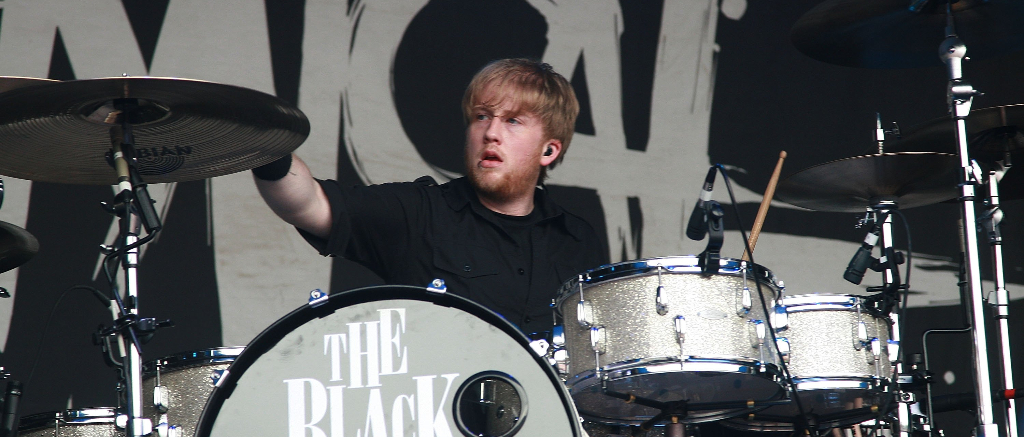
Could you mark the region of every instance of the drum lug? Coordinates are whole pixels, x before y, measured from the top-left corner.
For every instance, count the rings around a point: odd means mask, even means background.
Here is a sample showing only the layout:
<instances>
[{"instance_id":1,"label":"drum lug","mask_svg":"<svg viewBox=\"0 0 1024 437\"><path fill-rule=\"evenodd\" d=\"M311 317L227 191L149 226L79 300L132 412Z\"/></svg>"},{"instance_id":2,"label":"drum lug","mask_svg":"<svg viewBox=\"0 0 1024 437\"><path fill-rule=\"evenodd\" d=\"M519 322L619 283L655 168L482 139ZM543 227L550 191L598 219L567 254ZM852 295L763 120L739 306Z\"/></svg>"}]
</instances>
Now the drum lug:
<instances>
[{"instance_id":1,"label":"drum lug","mask_svg":"<svg viewBox=\"0 0 1024 437\"><path fill-rule=\"evenodd\" d=\"M566 350L562 348L554 348L549 362L562 377L568 375L568 354Z\"/></svg>"},{"instance_id":2,"label":"drum lug","mask_svg":"<svg viewBox=\"0 0 1024 437\"><path fill-rule=\"evenodd\" d=\"M137 430L142 430L142 435L147 435L153 432L151 419L146 418L136 418L135 421L136 426L134 428ZM119 429L127 429L128 419L128 415L124 414L118 414L115 418L115 427Z\"/></svg>"},{"instance_id":3,"label":"drum lug","mask_svg":"<svg viewBox=\"0 0 1024 437\"><path fill-rule=\"evenodd\" d=\"M743 291L739 295L739 308L736 308L736 315L741 316L741 317L751 313L751 310L754 306L754 301L751 297L751 287L743 287Z\"/></svg>"},{"instance_id":4,"label":"drum lug","mask_svg":"<svg viewBox=\"0 0 1024 437\"><path fill-rule=\"evenodd\" d=\"M870 339L870 350L872 358L870 362L874 362L878 361L882 353L881 348L881 341L877 337Z\"/></svg>"},{"instance_id":5,"label":"drum lug","mask_svg":"<svg viewBox=\"0 0 1024 437\"><path fill-rule=\"evenodd\" d=\"M685 317L681 315L677 315L674 319L674 328L676 332L677 336L677 340L681 345L685 340L685 334L686 330Z\"/></svg>"},{"instance_id":6,"label":"drum lug","mask_svg":"<svg viewBox=\"0 0 1024 437\"><path fill-rule=\"evenodd\" d=\"M662 293L664 289L663 285L658 285L656 292L656 310L658 314L663 316L668 313L668 305L664 302Z\"/></svg>"},{"instance_id":7,"label":"drum lug","mask_svg":"<svg viewBox=\"0 0 1024 437\"><path fill-rule=\"evenodd\" d=\"M155 434L159 437L179 437L181 434L179 426L173 425L168 425L168 419L166 414L161 415L160 422L155 429Z\"/></svg>"},{"instance_id":8,"label":"drum lug","mask_svg":"<svg viewBox=\"0 0 1024 437\"><path fill-rule=\"evenodd\" d=\"M170 406L170 398L168 390L166 386L158 386L160 385L154 387L153 396L153 405L160 413L165 413L169 410Z\"/></svg>"},{"instance_id":9,"label":"drum lug","mask_svg":"<svg viewBox=\"0 0 1024 437\"><path fill-rule=\"evenodd\" d=\"M752 326L754 331L754 341L751 342L753 348L760 348L764 343L764 341L767 335L766 330L766 326L764 321L755 319L749 321Z\"/></svg>"},{"instance_id":10,"label":"drum lug","mask_svg":"<svg viewBox=\"0 0 1024 437\"><path fill-rule=\"evenodd\" d=\"M899 354L900 342L895 340L887 340L887 352L890 362L897 361Z\"/></svg>"},{"instance_id":11,"label":"drum lug","mask_svg":"<svg viewBox=\"0 0 1024 437\"><path fill-rule=\"evenodd\" d=\"M869 341L866 328L866 324L862 321L858 321L856 326L857 332L856 338L854 341L854 348L857 350L861 350L865 346L867 346Z\"/></svg>"},{"instance_id":12,"label":"drum lug","mask_svg":"<svg viewBox=\"0 0 1024 437\"><path fill-rule=\"evenodd\" d=\"M788 312L785 306L775 306L772 315L771 324L773 329L775 329L775 332L781 332L787 330L789 326L788 319Z\"/></svg>"},{"instance_id":13,"label":"drum lug","mask_svg":"<svg viewBox=\"0 0 1024 437\"><path fill-rule=\"evenodd\" d=\"M593 306L590 301L582 300L577 303L577 320L580 326L584 328L590 327L595 325L595 320Z\"/></svg>"},{"instance_id":14,"label":"drum lug","mask_svg":"<svg viewBox=\"0 0 1024 437\"><path fill-rule=\"evenodd\" d=\"M782 356L785 363L787 364L790 362L791 354L791 349L790 344L788 338L784 337L776 337L776 344L779 352Z\"/></svg>"},{"instance_id":15,"label":"drum lug","mask_svg":"<svg viewBox=\"0 0 1024 437\"><path fill-rule=\"evenodd\" d=\"M604 326L595 326L590 328L590 340L592 349L595 353L600 354L606 353L607 349L606 332Z\"/></svg>"},{"instance_id":16,"label":"drum lug","mask_svg":"<svg viewBox=\"0 0 1024 437\"><path fill-rule=\"evenodd\" d=\"M561 325L555 325L552 329L552 344L557 348L564 348L565 342L564 327Z\"/></svg>"}]
</instances>

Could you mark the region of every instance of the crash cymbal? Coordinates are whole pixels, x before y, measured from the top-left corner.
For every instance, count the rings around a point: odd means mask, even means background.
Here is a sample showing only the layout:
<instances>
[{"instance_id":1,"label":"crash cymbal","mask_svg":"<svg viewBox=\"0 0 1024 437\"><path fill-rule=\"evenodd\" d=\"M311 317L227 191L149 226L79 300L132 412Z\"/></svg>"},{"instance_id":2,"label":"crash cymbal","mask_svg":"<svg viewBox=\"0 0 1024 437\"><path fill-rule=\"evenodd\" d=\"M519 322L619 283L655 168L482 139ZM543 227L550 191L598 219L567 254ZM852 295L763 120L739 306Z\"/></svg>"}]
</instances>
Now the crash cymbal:
<instances>
[{"instance_id":1,"label":"crash cymbal","mask_svg":"<svg viewBox=\"0 0 1024 437\"><path fill-rule=\"evenodd\" d=\"M944 65L938 56L938 48L946 36L946 1L934 0L918 2L924 5L916 11L909 10L910 0L826 0L809 11L798 20L791 31L791 39L795 47L808 56L821 61L842 66L872 68L912 68ZM1024 2L1017 0L959 0L952 4L957 34L967 47L967 56L974 59L991 58L1024 49Z\"/></svg>"},{"instance_id":2,"label":"crash cymbal","mask_svg":"<svg viewBox=\"0 0 1024 437\"><path fill-rule=\"evenodd\" d=\"M0 96L0 174L36 181L81 184L116 184L117 177L105 156L111 148L110 127L120 125L123 116L131 122L137 153L137 166L145 182L154 183L191 181L235 173L274 161L297 148L309 134L309 122L301 111L279 98L247 88L202 81L176 78L122 77L58 82L14 89ZM135 109L125 112L115 107L124 102L138 102Z\"/></svg>"},{"instance_id":3,"label":"crash cymbal","mask_svg":"<svg viewBox=\"0 0 1024 437\"><path fill-rule=\"evenodd\" d=\"M25 230L21 228L5 222L0 221L0 273L8 271L20 266L32 258L38 252L39 246L38 242L35 237Z\"/></svg>"},{"instance_id":4,"label":"crash cymbal","mask_svg":"<svg viewBox=\"0 0 1024 437\"><path fill-rule=\"evenodd\" d=\"M11 90L28 86L58 82L54 80L34 78L9 76L0 76L0 93L6 92Z\"/></svg>"},{"instance_id":5,"label":"crash cymbal","mask_svg":"<svg viewBox=\"0 0 1024 437\"><path fill-rule=\"evenodd\" d=\"M820 164L795 173L779 183L775 197L786 203L813 210L839 212L864 212L866 207L873 206L880 200L894 201L901 210L941 202L956 197L958 159L956 155L941 153L917 152L906 152L852 157Z\"/></svg>"}]
</instances>

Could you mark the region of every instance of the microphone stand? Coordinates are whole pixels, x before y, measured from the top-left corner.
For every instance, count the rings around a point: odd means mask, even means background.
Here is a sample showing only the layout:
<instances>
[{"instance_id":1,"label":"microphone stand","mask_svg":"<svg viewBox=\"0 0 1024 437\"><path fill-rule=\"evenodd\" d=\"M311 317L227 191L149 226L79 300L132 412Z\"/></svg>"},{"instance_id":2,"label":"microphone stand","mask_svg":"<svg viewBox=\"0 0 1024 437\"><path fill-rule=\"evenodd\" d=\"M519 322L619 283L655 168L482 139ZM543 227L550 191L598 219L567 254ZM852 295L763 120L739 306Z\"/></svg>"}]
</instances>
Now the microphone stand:
<instances>
[{"instance_id":1,"label":"microphone stand","mask_svg":"<svg viewBox=\"0 0 1024 437\"><path fill-rule=\"evenodd\" d=\"M947 91L949 111L954 122L961 167L960 178L960 191L961 217L965 224L976 223L975 208L975 186L979 184L979 176L975 173L968 153L966 119L970 112L973 97L979 94L962 76L962 63L967 51L966 45L956 35L951 6L948 2L946 8L947 22L946 37L939 47L939 56L946 65L949 78ZM999 435L998 426L994 423L989 364L987 357L987 340L984 322L984 300L980 274L980 264L978 256L978 238L976 232L965 231L963 235L967 268L967 280L970 293L972 338L977 404L977 427L975 433L976 437L995 437Z\"/></svg>"},{"instance_id":2,"label":"microphone stand","mask_svg":"<svg viewBox=\"0 0 1024 437\"><path fill-rule=\"evenodd\" d=\"M1004 267L1001 247L1002 243L1000 224L1002 217L999 199L998 184L1010 166L1005 163L1009 161L1009 153L1007 153L1006 160L997 164L998 168L989 172L988 177L989 196L987 212L979 219L979 224L987 236L992 250L995 287L995 318L999 326L1004 389L1014 387L1012 369L1008 321L1009 315L1009 299L1007 290L1005 286ZM1018 437L1015 401L1007 398L1006 403L1007 437Z\"/></svg>"},{"instance_id":3,"label":"microphone stand","mask_svg":"<svg viewBox=\"0 0 1024 437\"><path fill-rule=\"evenodd\" d=\"M898 269L899 259L893 246L892 219L891 211L899 209L896 201L883 199L875 201L873 208L880 217L884 217L882 223L881 244L883 260L879 264L884 267L883 274L883 310L887 311L892 324L891 338L887 347L887 354L892 364L892 374L889 381L898 380L899 375L903 375L903 365L899 355L899 349L902 330L899 309L899 292L902 286ZM899 423L899 433L901 437L908 437L913 432L911 418L910 404L913 400L913 397L907 398L901 395L896 399L898 403L896 411Z\"/></svg>"}]
</instances>

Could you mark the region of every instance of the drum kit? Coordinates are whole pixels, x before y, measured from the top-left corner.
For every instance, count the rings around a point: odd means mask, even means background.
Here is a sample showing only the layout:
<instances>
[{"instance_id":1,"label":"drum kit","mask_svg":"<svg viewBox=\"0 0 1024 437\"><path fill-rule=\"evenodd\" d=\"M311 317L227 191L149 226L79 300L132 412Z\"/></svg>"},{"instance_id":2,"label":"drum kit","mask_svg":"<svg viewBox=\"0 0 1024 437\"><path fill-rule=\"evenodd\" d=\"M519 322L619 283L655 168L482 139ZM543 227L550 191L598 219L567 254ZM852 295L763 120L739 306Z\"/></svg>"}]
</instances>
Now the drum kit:
<instances>
[{"instance_id":1,"label":"drum kit","mask_svg":"<svg viewBox=\"0 0 1024 437\"><path fill-rule=\"evenodd\" d=\"M245 434L332 437L347 435L488 436L559 436L684 435L710 421L738 431L801 434L924 436L938 432L917 406L917 390L926 374L917 361L904 359L899 344L911 258L893 248L892 219L904 209L950 201L960 202L963 222L984 229L993 251L1005 386L1012 387L1007 320L1008 299L1002 273L998 183L1024 142L1017 127L1024 118L1024 104L971 111L975 91L961 75L967 40L975 57L998 56L1024 47L1024 5L1012 0L938 2L934 0L826 0L801 18L792 31L793 44L810 57L835 64L871 68L904 68L946 63L950 116L911 129L894 143L899 152L885 151L887 130L876 122L878 153L828 162L797 172L778 183L778 199L809 210L868 213L862 223L871 229L843 277L859 285L868 269L881 273L883 286L868 288L872 295L786 294L783 281L753 260L753 244L779 178L780 159L742 259L721 257L723 209L709 197L718 165L712 168L687 235L699 241L708 236L708 249L699 255L640 259L597 267L564 284L552 302L554 329L548 337L532 341L498 314L447 291L439 279L425 287L392 286L372 287L329 295L314 289L307 303L275 322L245 347L190 351L142 363L140 347L163 323L138 314L138 252L162 228L146 184L207 179L258 167L294 151L309 134L309 122L299 110L275 97L244 88L187 79L122 77L61 82L30 78L0 77L0 174L36 181L117 186L107 210L120 219L118 241L102 248L119 317L101 332L104 349L120 370L123 406L34 414L13 420L21 383L9 379L0 434L34 436L217 436ZM964 231L965 287L971 297L976 393L972 398L979 436L1017 435L1012 389L995 392L1009 407L1004 428L994 423L976 234ZM0 221L0 272L16 268L38 252L38 242L25 230ZM984 215L975 218L975 187L988 187ZM38 152L69 138L77 140L58 154ZM970 154L989 168L987 179ZM882 257L870 255L880 239Z\"/></svg>"}]
</instances>

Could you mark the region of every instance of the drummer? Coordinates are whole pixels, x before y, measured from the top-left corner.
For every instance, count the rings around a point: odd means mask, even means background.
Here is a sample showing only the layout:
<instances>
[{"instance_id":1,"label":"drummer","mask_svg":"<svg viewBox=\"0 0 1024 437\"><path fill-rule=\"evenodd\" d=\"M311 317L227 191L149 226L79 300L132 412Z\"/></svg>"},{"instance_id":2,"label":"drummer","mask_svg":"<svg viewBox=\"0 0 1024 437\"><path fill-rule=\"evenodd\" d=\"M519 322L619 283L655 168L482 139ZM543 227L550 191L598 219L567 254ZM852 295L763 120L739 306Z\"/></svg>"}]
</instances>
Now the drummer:
<instances>
[{"instance_id":1,"label":"drummer","mask_svg":"<svg viewBox=\"0 0 1024 437\"><path fill-rule=\"evenodd\" d=\"M525 59L508 59L491 62L475 75L463 96L462 111L467 124L464 157L466 176L441 184L426 176L411 182L352 187L345 187L335 181L315 179L301 159L293 154L253 170L256 184L265 201L278 216L296 227L304 238L324 256L341 256L364 265L390 284L425 286L437 277L444 280L449 292L469 298L501 314L527 333L549 330L552 324L550 304L560 285L583 271L608 263L608 254L591 225L552 202L542 185L547 173L561 162L570 145L579 108L572 86L548 64Z\"/></svg>"}]
</instances>

